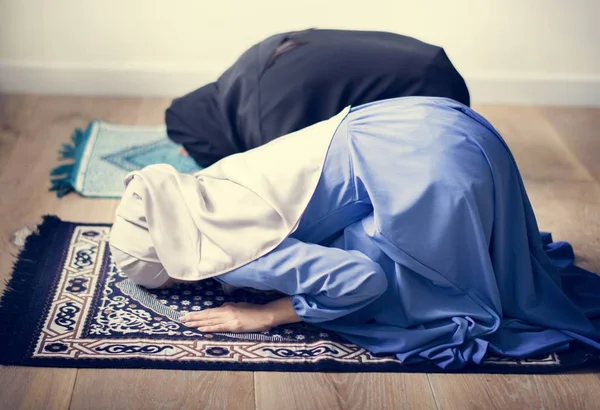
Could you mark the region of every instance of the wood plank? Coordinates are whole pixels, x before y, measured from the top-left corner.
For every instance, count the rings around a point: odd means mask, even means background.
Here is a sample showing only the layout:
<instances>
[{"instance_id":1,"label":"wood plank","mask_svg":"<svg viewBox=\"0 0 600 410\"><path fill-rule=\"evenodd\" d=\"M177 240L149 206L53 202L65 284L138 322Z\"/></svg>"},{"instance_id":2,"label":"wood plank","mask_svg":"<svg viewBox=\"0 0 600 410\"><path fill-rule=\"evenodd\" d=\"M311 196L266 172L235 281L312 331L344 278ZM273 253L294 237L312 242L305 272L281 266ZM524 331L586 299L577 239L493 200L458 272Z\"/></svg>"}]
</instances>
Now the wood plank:
<instances>
[{"instance_id":1,"label":"wood plank","mask_svg":"<svg viewBox=\"0 0 600 410\"><path fill-rule=\"evenodd\" d=\"M18 96L0 95L0 172L2 172L6 162L13 149L19 134L13 125L14 123L20 115L24 115L26 104L24 104L24 98Z\"/></svg>"},{"instance_id":2,"label":"wood plank","mask_svg":"<svg viewBox=\"0 0 600 410\"><path fill-rule=\"evenodd\" d=\"M523 177L531 180L560 181L568 180L587 181L592 180L591 175L565 147L560 141L554 130L536 108L523 106L518 107L485 105L475 107L480 114L487 118L503 137L509 146L516 160Z\"/></svg>"},{"instance_id":3,"label":"wood plank","mask_svg":"<svg viewBox=\"0 0 600 410\"><path fill-rule=\"evenodd\" d=\"M599 158L600 152L600 108L546 107L539 107L538 109L555 130L563 144L571 151L596 179L600 183L600 162Z\"/></svg>"},{"instance_id":4,"label":"wood plank","mask_svg":"<svg viewBox=\"0 0 600 410\"><path fill-rule=\"evenodd\" d=\"M255 381L256 408L262 410L285 408L290 409L395 409L401 408L420 409L429 409L436 407L426 374L372 373L346 373L342 374L328 373L290 373L256 372Z\"/></svg>"},{"instance_id":5,"label":"wood plank","mask_svg":"<svg viewBox=\"0 0 600 410\"><path fill-rule=\"evenodd\" d=\"M551 375L511 375L431 374L429 377L435 398L439 409L459 409L463 410L478 409L555 409L559 410L592 409L597 409L600 398L600 382L593 374Z\"/></svg>"},{"instance_id":6,"label":"wood plank","mask_svg":"<svg viewBox=\"0 0 600 410\"><path fill-rule=\"evenodd\" d=\"M165 110L170 106L172 99L168 98L144 98L141 102L139 113L141 114L137 117L136 123L142 125L164 125Z\"/></svg>"},{"instance_id":7,"label":"wood plank","mask_svg":"<svg viewBox=\"0 0 600 410\"><path fill-rule=\"evenodd\" d=\"M73 394L71 409L75 410L86 409L100 409L104 410L119 409L148 409L152 408L169 409L254 409L253 376L251 372L217 372L121 369L81 369L79 373Z\"/></svg>"},{"instance_id":8,"label":"wood plank","mask_svg":"<svg viewBox=\"0 0 600 410\"><path fill-rule=\"evenodd\" d=\"M64 409L68 408L76 376L76 369L35 368L19 367L0 367L0 408L9 410L24 409Z\"/></svg>"},{"instance_id":9,"label":"wood plank","mask_svg":"<svg viewBox=\"0 0 600 410\"><path fill-rule=\"evenodd\" d=\"M594 182L578 182L556 181L550 182L526 180L525 185L537 218L539 229L551 232L555 241L566 241L573 245L576 256L576 263L582 267L600 274L600 254L598 250L600 246L600 186Z\"/></svg>"}]
</instances>

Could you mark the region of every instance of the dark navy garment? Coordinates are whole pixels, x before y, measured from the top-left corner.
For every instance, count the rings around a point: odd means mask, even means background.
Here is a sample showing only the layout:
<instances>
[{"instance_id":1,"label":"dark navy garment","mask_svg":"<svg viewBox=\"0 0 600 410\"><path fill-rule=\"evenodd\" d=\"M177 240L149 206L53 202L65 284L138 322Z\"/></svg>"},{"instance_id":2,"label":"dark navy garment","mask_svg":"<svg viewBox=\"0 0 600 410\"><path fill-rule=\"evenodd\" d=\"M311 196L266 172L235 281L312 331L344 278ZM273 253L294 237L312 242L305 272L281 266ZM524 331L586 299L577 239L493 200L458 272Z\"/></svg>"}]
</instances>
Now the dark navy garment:
<instances>
[{"instance_id":1,"label":"dark navy garment","mask_svg":"<svg viewBox=\"0 0 600 410\"><path fill-rule=\"evenodd\" d=\"M408 37L392 33L380 32L312 29L304 31L276 34L251 47L217 80L175 100L166 112L165 119L169 138L183 146L199 165L205 167L227 156L260 146L278 137L330 118L347 106L357 106L375 101L404 96L433 96L450 98L468 106L471 101L466 84L442 48Z\"/></svg>"}]
</instances>

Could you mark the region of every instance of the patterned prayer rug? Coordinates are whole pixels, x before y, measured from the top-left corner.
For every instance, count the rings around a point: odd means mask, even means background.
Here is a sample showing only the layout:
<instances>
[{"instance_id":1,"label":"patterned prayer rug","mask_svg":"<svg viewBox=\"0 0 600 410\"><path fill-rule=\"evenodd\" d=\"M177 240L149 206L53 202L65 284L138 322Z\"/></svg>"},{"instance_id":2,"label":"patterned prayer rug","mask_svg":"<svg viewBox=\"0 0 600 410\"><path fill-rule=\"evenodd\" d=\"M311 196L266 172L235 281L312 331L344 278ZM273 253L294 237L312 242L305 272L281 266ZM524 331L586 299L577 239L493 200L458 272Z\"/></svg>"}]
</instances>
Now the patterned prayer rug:
<instances>
[{"instance_id":1,"label":"patterned prayer rug","mask_svg":"<svg viewBox=\"0 0 600 410\"><path fill-rule=\"evenodd\" d=\"M59 154L61 160L71 160L71 163L57 166L51 173L51 191L55 191L59 198L74 190L85 197L119 198L124 190L123 180L126 174L152 164L163 163L172 165L181 172L193 172L200 169L191 157L180 156L177 151L179 147L167 138L165 126L153 126L149 127L117 125L101 121L92 121L85 131L78 129L73 134L71 144L64 144Z\"/></svg>"},{"instance_id":2,"label":"patterned prayer rug","mask_svg":"<svg viewBox=\"0 0 600 410\"><path fill-rule=\"evenodd\" d=\"M240 291L228 296L215 281L163 290L147 291L133 284L111 262L107 243L110 225L70 223L52 217L46 217L35 233L29 236L15 266L13 274L0 303L0 364L33 366L113 368L142 368L279 371L392 372L440 372L436 366L419 364L404 364L392 357L378 357L330 333L306 324L280 326L264 333L235 334L231 333L208 334L184 327L177 319L182 313L214 307L228 301L265 303L278 296L271 293ZM462 370L462 372L497 373L544 373L598 367L600 356L596 351L575 344L569 351L526 360L500 359L489 357L484 364Z\"/></svg>"}]
</instances>

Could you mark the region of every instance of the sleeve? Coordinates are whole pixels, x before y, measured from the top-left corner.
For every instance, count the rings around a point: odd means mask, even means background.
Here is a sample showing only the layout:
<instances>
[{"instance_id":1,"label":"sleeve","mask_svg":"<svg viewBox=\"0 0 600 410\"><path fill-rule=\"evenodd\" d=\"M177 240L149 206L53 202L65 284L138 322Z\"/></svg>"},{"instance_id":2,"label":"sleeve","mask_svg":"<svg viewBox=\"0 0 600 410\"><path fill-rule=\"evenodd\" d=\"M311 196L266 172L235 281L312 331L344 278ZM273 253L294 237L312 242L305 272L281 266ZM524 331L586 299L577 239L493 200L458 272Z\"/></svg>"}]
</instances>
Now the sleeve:
<instances>
[{"instance_id":1,"label":"sleeve","mask_svg":"<svg viewBox=\"0 0 600 410\"><path fill-rule=\"evenodd\" d=\"M358 251L349 251L301 242L293 238L288 238L270 253L248 264L218 277L219 281L234 287L248 287L253 289L278 291L292 297L292 302L295 312L303 321L315 323L332 320L354 312L366 306L384 293L387 287L387 277L380 266Z\"/></svg>"}]
</instances>

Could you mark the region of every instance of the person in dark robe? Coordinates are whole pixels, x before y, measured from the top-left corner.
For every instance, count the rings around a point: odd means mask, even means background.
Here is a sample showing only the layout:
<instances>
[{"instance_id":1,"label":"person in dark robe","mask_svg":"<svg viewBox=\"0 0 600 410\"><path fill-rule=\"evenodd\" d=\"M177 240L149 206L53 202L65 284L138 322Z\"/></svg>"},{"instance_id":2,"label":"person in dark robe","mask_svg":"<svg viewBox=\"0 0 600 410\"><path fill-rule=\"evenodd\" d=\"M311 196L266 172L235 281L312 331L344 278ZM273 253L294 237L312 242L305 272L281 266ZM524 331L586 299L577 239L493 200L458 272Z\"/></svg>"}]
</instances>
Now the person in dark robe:
<instances>
[{"instance_id":1,"label":"person in dark robe","mask_svg":"<svg viewBox=\"0 0 600 410\"><path fill-rule=\"evenodd\" d=\"M169 139L182 146L182 153L187 153L203 168L227 156L255 148L281 136L291 133L331 117L347 106L355 106L381 100L407 96L448 97L469 107L470 95L465 82L442 48L402 35L384 32L310 29L274 35L256 44L241 55L217 80L175 100L166 111L165 120Z\"/></svg>"}]
</instances>

